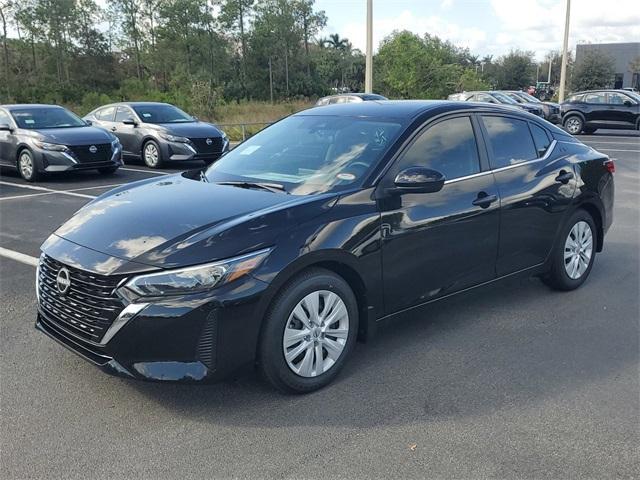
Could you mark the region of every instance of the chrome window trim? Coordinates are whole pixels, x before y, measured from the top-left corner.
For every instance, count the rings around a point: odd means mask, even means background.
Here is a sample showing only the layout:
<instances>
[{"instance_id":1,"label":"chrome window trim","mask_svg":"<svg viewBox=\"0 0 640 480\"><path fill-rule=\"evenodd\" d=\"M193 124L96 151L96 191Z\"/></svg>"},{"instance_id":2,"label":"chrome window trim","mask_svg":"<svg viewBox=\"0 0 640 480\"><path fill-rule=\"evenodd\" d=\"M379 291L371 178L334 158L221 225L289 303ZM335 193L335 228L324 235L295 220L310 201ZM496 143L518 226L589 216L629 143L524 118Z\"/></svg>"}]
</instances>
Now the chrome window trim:
<instances>
[{"instance_id":1,"label":"chrome window trim","mask_svg":"<svg viewBox=\"0 0 640 480\"><path fill-rule=\"evenodd\" d=\"M495 173L519 167L524 165L528 165L542 161L546 160L550 157L556 146L558 142L554 139L550 144L544 156L539 158L528 160L515 164L502 167L496 169L492 169L467 176L455 178L450 180L445 180L445 184L453 183L469 179L478 177L492 173Z\"/></svg>"}]
</instances>

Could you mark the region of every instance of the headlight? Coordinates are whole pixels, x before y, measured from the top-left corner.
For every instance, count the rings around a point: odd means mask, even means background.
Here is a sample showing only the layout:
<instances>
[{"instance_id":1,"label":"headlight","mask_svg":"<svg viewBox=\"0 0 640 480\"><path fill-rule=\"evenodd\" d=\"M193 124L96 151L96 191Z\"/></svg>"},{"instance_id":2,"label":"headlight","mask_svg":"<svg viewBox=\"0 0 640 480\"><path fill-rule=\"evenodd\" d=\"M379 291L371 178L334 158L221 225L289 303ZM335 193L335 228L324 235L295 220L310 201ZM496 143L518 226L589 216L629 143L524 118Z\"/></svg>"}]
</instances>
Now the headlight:
<instances>
[{"instance_id":1,"label":"headlight","mask_svg":"<svg viewBox=\"0 0 640 480\"><path fill-rule=\"evenodd\" d=\"M118 138L117 137L113 139L111 143L112 149L116 149L120 147L121 146Z\"/></svg>"},{"instance_id":2,"label":"headlight","mask_svg":"<svg viewBox=\"0 0 640 480\"><path fill-rule=\"evenodd\" d=\"M127 300L133 301L141 297L156 297L187 294L203 292L233 281L249 273L259 266L262 261L267 257L272 249L266 249L225 260L181 269L169 270L134 277L117 291Z\"/></svg>"},{"instance_id":3,"label":"headlight","mask_svg":"<svg viewBox=\"0 0 640 480\"><path fill-rule=\"evenodd\" d=\"M160 134L161 137L171 142L189 143L190 141L188 138L179 136L175 136L170 134Z\"/></svg>"},{"instance_id":4,"label":"headlight","mask_svg":"<svg viewBox=\"0 0 640 480\"><path fill-rule=\"evenodd\" d=\"M68 151L68 147L65 145L51 143L43 142L36 140L32 141L37 147L42 149L45 150L54 151L58 151L63 152Z\"/></svg>"}]
</instances>

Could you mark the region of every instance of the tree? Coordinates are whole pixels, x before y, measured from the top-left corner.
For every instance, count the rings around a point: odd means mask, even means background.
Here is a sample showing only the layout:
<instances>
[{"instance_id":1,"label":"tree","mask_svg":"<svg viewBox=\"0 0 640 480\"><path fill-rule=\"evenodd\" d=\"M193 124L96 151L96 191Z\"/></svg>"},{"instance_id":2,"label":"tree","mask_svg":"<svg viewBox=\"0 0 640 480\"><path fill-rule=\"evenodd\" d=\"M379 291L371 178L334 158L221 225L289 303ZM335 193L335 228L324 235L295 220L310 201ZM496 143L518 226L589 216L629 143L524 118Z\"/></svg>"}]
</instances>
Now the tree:
<instances>
[{"instance_id":1,"label":"tree","mask_svg":"<svg viewBox=\"0 0 640 480\"><path fill-rule=\"evenodd\" d=\"M509 53L499 58L497 62L499 67L495 72L496 76L495 80L498 89L510 90L511 89L520 89L532 84L535 77L535 68L533 60L534 53L529 51L514 50Z\"/></svg>"},{"instance_id":2,"label":"tree","mask_svg":"<svg viewBox=\"0 0 640 480\"><path fill-rule=\"evenodd\" d=\"M597 51L591 51L586 53L574 66L572 77L572 90L577 91L595 89L607 87L611 84L614 73L614 62L612 58Z\"/></svg>"}]
</instances>

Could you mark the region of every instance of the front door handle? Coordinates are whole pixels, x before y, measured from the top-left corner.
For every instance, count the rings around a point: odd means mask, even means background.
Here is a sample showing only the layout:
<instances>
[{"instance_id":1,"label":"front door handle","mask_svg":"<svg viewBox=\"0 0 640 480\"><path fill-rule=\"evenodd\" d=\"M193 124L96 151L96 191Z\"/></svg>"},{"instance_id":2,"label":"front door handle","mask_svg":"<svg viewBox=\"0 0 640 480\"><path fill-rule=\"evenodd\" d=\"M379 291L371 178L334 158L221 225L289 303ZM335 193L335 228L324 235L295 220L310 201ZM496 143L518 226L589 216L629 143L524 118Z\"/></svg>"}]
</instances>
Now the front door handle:
<instances>
[{"instance_id":1,"label":"front door handle","mask_svg":"<svg viewBox=\"0 0 640 480\"><path fill-rule=\"evenodd\" d=\"M118 128L114 126L110 128L111 131L115 132L117 129Z\"/></svg>"},{"instance_id":2,"label":"front door handle","mask_svg":"<svg viewBox=\"0 0 640 480\"><path fill-rule=\"evenodd\" d=\"M497 201L497 195L489 195L485 192L480 192L477 197L472 203L473 205L478 206L482 208L486 208L490 206L493 202Z\"/></svg>"},{"instance_id":3,"label":"front door handle","mask_svg":"<svg viewBox=\"0 0 640 480\"><path fill-rule=\"evenodd\" d=\"M561 170L559 174L554 180L563 184L567 184L568 182L574 178L574 174L570 171L568 172L564 170Z\"/></svg>"}]
</instances>

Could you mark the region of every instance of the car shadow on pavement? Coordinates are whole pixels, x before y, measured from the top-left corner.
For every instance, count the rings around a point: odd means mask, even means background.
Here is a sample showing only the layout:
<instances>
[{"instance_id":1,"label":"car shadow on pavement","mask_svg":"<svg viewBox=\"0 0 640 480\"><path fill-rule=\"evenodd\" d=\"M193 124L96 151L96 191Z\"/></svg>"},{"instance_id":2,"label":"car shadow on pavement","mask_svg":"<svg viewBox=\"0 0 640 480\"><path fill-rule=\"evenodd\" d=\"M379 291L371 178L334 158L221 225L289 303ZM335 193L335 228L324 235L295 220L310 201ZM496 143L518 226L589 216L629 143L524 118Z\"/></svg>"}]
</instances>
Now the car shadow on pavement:
<instances>
[{"instance_id":1,"label":"car shadow on pavement","mask_svg":"<svg viewBox=\"0 0 640 480\"><path fill-rule=\"evenodd\" d=\"M287 396L274 391L254 373L213 385L159 384L123 381L122 388L133 390L176 415L181 415L193 421L224 425L277 427L299 425L364 427L433 421L450 417L485 415L501 410L526 407L610 376L638 361L638 328L635 320L620 321L615 305L601 305L592 292L596 283L606 283L608 275L594 268L590 287L567 293L552 292L538 280L525 278L503 281L492 289L482 289L443 301L384 326L372 342L358 345L352 357L335 383L317 393L300 396ZM585 319L582 313L589 301L603 312ZM556 303L563 305L560 309L553 308Z\"/></svg>"}]
</instances>

